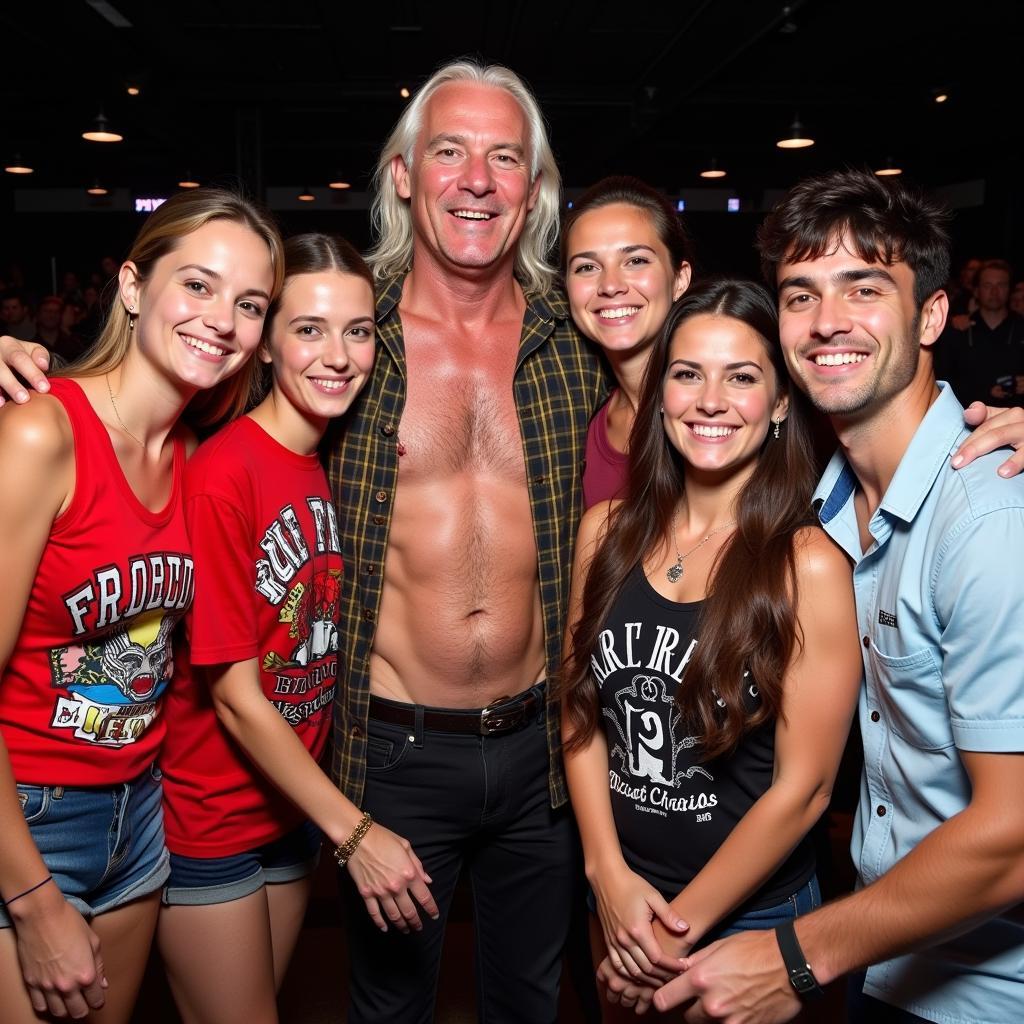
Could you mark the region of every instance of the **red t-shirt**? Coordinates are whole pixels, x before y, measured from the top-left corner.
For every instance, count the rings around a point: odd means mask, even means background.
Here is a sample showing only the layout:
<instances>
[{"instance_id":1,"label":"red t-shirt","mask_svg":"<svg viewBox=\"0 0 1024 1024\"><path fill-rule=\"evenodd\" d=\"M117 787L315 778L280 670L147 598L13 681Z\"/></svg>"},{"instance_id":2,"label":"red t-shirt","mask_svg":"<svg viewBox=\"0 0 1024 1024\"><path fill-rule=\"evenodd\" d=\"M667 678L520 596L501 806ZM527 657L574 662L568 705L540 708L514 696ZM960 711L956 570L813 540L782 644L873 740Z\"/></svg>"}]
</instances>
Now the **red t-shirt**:
<instances>
[{"instance_id":1,"label":"red t-shirt","mask_svg":"<svg viewBox=\"0 0 1024 1024\"><path fill-rule=\"evenodd\" d=\"M163 734L161 699L173 671L171 633L193 597L193 566L183 510L184 442L175 438L171 496L163 509L151 512L135 496L119 465L109 435L79 385L71 379L53 379L50 394L64 406L75 442L75 490L68 508L55 519L37 569L16 646L0 678L0 727L17 782L35 785L110 786L136 778L155 759Z\"/></svg>"},{"instance_id":2,"label":"red t-shirt","mask_svg":"<svg viewBox=\"0 0 1024 1024\"><path fill-rule=\"evenodd\" d=\"M279 444L249 417L241 417L203 444L189 461L186 472L186 514L194 549L196 594L167 707L168 729L160 761L164 774L165 831L168 848L178 855L213 858L241 853L286 834L304 817L261 773L218 723L204 674L191 667L258 659L263 693L289 723L315 759L322 754L329 730L337 672L339 598L343 567L336 518L324 471L316 456L298 455Z\"/></svg>"}]
</instances>

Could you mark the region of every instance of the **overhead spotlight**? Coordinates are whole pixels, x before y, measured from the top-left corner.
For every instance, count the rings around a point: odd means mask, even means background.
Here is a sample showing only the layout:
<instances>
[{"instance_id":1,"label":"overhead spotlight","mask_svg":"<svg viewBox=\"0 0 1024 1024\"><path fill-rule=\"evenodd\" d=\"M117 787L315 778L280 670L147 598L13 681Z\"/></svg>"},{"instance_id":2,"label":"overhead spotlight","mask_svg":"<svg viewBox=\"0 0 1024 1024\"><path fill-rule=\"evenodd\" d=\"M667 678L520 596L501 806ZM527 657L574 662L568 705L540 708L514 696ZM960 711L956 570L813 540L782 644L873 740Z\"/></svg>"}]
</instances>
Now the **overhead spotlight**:
<instances>
[{"instance_id":1,"label":"overhead spotlight","mask_svg":"<svg viewBox=\"0 0 1024 1024\"><path fill-rule=\"evenodd\" d=\"M200 187L201 183L194 179L190 171L187 171L183 179L177 182L178 187L184 189L191 189Z\"/></svg>"},{"instance_id":2,"label":"overhead spotlight","mask_svg":"<svg viewBox=\"0 0 1024 1024\"><path fill-rule=\"evenodd\" d=\"M945 89L937 88L932 91L932 98L935 103L940 104L947 102L949 98L948 92Z\"/></svg>"},{"instance_id":3,"label":"overhead spotlight","mask_svg":"<svg viewBox=\"0 0 1024 1024\"><path fill-rule=\"evenodd\" d=\"M297 197L298 201L311 202L315 200L315 196L310 189L304 187L300 192Z\"/></svg>"},{"instance_id":4,"label":"overhead spotlight","mask_svg":"<svg viewBox=\"0 0 1024 1024\"><path fill-rule=\"evenodd\" d=\"M92 185L86 189L87 194L98 197L109 195L109 190L102 185L98 178L94 180Z\"/></svg>"},{"instance_id":5,"label":"overhead spotlight","mask_svg":"<svg viewBox=\"0 0 1024 1024\"><path fill-rule=\"evenodd\" d=\"M699 176L706 179L717 179L724 178L727 172L723 169L718 168L717 159L713 157L710 161L707 168L699 172Z\"/></svg>"},{"instance_id":6,"label":"overhead spotlight","mask_svg":"<svg viewBox=\"0 0 1024 1024\"><path fill-rule=\"evenodd\" d=\"M18 175L26 175L34 172L34 168L30 166L22 159L21 154L14 154L14 158L5 165L4 170L6 173Z\"/></svg>"},{"instance_id":7,"label":"overhead spotlight","mask_svg":"<svg viewBox=\"0 0 1024 1024\"><path fill-rule=\"evenodd\" d=\"M789 128L789 133L784 137L776 142L777 148L790 149L806 148L815 145L815 140L809 136L797 115Z\"/></svg>"},{"instance_id":8,"label":"overhead spotlight","mask_svg":"<svg viewBox=\"0 0 1024 1024\"><path fill-rule=\"evenodd\" d=\"M891 156L887 157L883 167L877 169L873 172L878 176L883 177L902 175L903 171L901 167L897 167Z\"/></svg>"},{"instance_id":9,"label":"overhead spotlight","mask_svg":"<svg viewBox=\"0 0 1024 1024\"><path fill-rule=\"evenodd\" d=\"M101 143L114 143L123 141L123 135L112 130L109 122L101 109L91 128L82 133L82 138L86 140Z\"/></svg>"},{"instance_id":10,"label":"overhead spotlight","mask_svg":"<svg viewBox=\"0 0 1024 1024\"><path fill-rule=\"evenodd\" d=\"M339 179L329 182L329 188L337 190L343 190L351 188L351 184L349 182Z\"/></svg>"},{"instance_id":11,"label":"overhead spotlight","mask_svg":"<svg viewBox=\"0 0 1024 1024\"><path fill-rule=\"evenodd\" d=\"M402 86L399 91L401 98L406 99L410 98L411 92L406 86Z\"/></svg>"},{"instance_id":12,"label":"overhead spotlight","mask_svg":"<svg viewBox=\"0 0 1024 1024\"><path fill-rule=\"evenodd\" d=\"M130 84L126 87L126 91L128 95L134 97L139 96L141 91L138 85Z\"/></svg>"}]
</instances>

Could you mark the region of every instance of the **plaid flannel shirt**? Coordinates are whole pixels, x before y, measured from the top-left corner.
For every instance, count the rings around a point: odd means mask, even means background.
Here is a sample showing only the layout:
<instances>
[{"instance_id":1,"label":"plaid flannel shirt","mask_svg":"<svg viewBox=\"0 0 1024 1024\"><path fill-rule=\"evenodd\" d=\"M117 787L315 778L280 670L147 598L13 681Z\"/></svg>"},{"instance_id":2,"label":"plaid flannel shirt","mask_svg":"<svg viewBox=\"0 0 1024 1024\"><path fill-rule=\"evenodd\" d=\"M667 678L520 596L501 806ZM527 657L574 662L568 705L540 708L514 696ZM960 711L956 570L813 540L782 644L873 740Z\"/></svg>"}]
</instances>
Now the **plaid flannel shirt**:
<instances>
[{"instance_id":1,"label":"plaid flannel shirt","mask_svg":"<svg viewBox=\"0 0 1024 1024\"><path fill-rule=\"evenodd\" d=\"M345 571L340 620L339 683L333 721L332 775L338 786L359 807L364 789L370 688L369 665L382 591L382 576L398 474L398 432L406 396L404 342L398 308L404 277L386 282L377 298L377 355L372 377L336 429L328 437L325 452L328 473L338 511ZM536 545L544 627L548 698L549 787L553 807L567 801L560 746L558 703L552 693L560 664L574 543L582 506L581 475L588 421L608 390L600 361L574 329L564 297L556 294L528 295L513 386L523 444Z\"/></svg>"}]
</instances>

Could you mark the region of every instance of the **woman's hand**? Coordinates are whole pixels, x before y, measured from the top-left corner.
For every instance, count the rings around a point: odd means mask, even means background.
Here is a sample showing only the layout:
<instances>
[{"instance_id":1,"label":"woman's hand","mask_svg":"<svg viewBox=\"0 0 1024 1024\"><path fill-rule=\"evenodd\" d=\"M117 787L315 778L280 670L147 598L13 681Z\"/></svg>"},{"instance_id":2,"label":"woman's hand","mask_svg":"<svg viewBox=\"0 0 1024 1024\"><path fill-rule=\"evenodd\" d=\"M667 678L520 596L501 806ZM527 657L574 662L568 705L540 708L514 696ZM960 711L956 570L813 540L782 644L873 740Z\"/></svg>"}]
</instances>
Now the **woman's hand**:
<instances>
[{"instance_id":1,"label":"woman's hand","mask_svg":"<svg viewBox=\"0 0 1024 1024\"><path fill-rule=\"evenodd\" d=\"M653 924L657 920L669 935L680 937L688 930L688 926L669 905L655 888L642 877L622 865L612 870L595 873L591 880L611 966L626 980L639 981L655 987L671 979L675 974L659 964L669 959L655 935Z\"/></svg>"},{"instance_id":2,"label":"woman's hand","mask_svg":"<svg viewBox=\"0 0 1024 1024\"><path fill-rule=\"evenodd\" d=\"M388 931L388 921L403 932L423 929L414 899L435 921L440 913L427 886L431 881L409 842L378 823L373 823L346 865L371 918L380 930Z\"/></svg>"},{"instance_id":3,"label":"woman's hand","mask_svg":"<svg viewBox=\"0 0 1024 1024\"><path fill-rule=\"evenodd\" d=\"M65 901L54 883L43 890L25 897L11 913L15 924L18 955L25 984L35 1012L59 1018L85 1018L91 1010L100 1009L104 1005L106 984L99 938L77 910Z\"/></svg>"},{"instance_id":4,"label":"woman's hand","mask_svg":"<svg viewBox=\"0 0 1024 1024\"><path fill-rule=\"evenodd\" d=\"M609 1003L617 1003L626 1008L632 1008L637 1015L643 1015L651 1005L654 995L658 991L657 987L623 976L612 965L609 957L605 957L597 971L597 980L599 988Z\"/></svg>"}]
</instances>

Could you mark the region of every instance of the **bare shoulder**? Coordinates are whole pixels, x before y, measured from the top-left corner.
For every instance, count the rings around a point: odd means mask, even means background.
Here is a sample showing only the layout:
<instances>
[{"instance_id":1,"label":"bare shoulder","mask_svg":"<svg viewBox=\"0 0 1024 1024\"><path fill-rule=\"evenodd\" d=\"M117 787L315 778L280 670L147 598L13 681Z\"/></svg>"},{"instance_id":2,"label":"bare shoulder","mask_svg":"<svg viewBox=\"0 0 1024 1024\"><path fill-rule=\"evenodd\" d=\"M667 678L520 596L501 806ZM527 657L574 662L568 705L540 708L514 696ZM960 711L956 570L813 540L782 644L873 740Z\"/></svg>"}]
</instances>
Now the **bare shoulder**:
<instances>
[{"instance_id":1,"label":"bare shoulder","mask_svg":"<svg viewBox=\"0 0 1024 1024\"><path fill-rule=\"evenodd\" d=\"M794 548L798 585L818 588L831 585L849 588L852 577L852 566L846 554L819 526L808 526L799 530L794 537Z\"/></svg>"},{"instance_id":2,"label":"bare shoulder","mask_svg":"<svg viewBox=\"0 0 1024 1024\"><path fill-rule=\"evenodd\" d=\"M43 459L50 465L64 458L73 457L74 440L70 422L62 403L51 395L36 394L33 401L20 405L7 402L0 410L0 448L5 464L21 461L36 463Z\"/></svg>"},{"instance_id":3,"label":"bare shoulder","mask_svg":"<svg viewBox=\"0 0 1024 1024\"><path fill-rule=\"evenodd\" d=\"M619 499L598 502L586 511L581 520L577 540L578 549L600 542L605 535L610 518L615 509L622 503Z\"/></svg>"}]
</instances>

